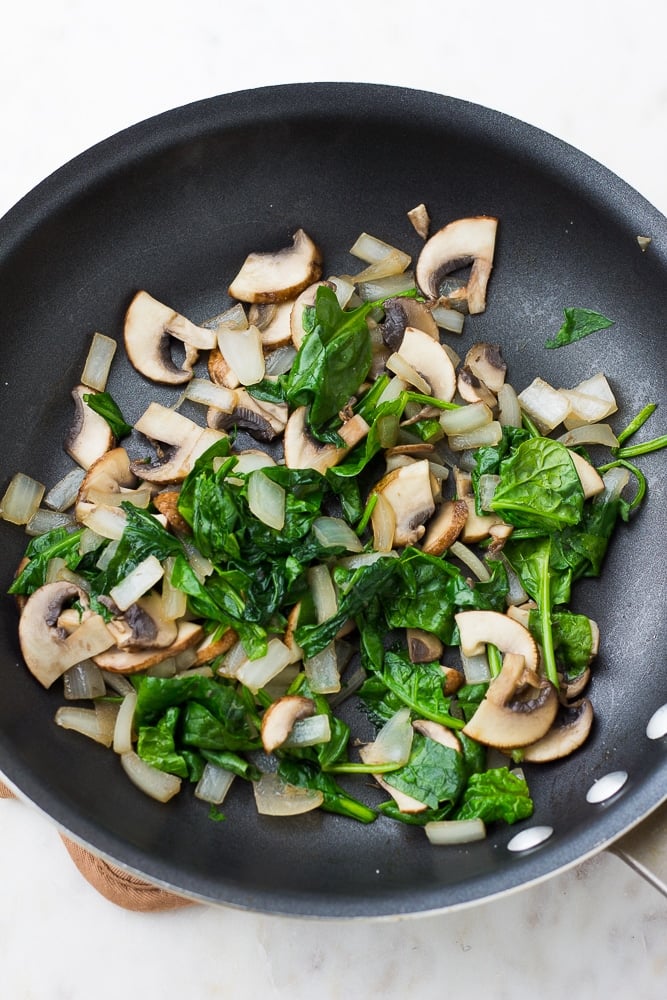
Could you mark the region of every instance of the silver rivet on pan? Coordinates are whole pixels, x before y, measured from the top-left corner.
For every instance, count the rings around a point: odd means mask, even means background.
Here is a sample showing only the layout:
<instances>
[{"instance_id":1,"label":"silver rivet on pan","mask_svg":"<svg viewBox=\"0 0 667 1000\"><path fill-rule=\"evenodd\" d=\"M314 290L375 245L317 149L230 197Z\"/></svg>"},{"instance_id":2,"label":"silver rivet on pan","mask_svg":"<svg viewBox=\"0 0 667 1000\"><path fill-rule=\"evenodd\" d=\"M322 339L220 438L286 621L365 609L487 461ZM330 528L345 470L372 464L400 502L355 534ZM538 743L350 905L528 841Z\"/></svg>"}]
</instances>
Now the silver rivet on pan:
<instances>
[{"instance_id":1,"label":"silver rivet on pan","mask_svg":"<svg viewBox=\"0 0 667 1000\"><path fill-rule=\"evenodd\" d=\"M606 801L617 793L621 789L628 779L628 774L624 771L611 772L596 780L589 789L586 795L587 802L592 803L600 803Z\"/></svg>"},{"instance_id":2,"label":"silver rivet on pan","mask_svg":"<svg viewBox=\"0 0 667 1000\"><path fill-rule=\"evenodd\" d=\"M657 740L667 735L667 704L664 704L654 712L647 725L646 730L646 734L649 739Z\"/></svg>"},{"instance_id":3,"label":"silver rivet on pan","mask_svg":"<svg viewBox=\"0 0 667 1000\"><path fill-rule=\"evenodd\" d=\"M514 852L519 852L529 850L538 846L548 839L553 833L553 828L549 826L536 826L524 830L518 833L511 839L507 845L508 850Z\"/></svg>"}]
</instances>

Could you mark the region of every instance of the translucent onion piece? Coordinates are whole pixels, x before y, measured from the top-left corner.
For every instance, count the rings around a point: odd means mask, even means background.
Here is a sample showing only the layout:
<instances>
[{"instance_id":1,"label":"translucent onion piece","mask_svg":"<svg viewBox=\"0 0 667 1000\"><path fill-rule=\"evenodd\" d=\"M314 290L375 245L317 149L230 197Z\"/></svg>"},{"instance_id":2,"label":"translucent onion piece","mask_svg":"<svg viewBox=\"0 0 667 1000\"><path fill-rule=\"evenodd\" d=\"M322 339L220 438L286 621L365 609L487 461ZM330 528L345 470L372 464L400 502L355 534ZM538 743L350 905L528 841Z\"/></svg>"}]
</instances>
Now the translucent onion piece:
<instances>
[{"instance_id":1,"label":"translucent onion piece","mask_svg":"<svg viewBox=\"0 0 667 1000\"><path fill-rule=\"evenodd\" d=\"M249 385L256 384L264 378L265 372L264 356L260 329L253 325L244 330L233 330L226 326L219 327L217 331L219 349L227 362L232 368L243 385Z\"/></svg>"},{"instance_id":2,"label":"translucent onion piece","mask_svg":"<svg viewBox=\"0 0 667 1000\"><path fill-rule=\"evenodd\" d=\"M81 520L84 525L94 531L101 537L113 540L120 540L126 525L126 515L122 508L105 505L95 505L82 516Z\"/></svg>"},{"instance_id":3,"label":"translucent onion piece","mask_svg":"<svg viewBox=\"0 0 667 1000\"><path fill-rule=\"evenodd\" d=\"M236 405L236 391L216 384L207 379L201 378L193 378L184 390L179 403L185 399L229 413L233 411Z\"/></svg>"},{"instance_id":4,"label":"translucent onion piece","mask_svg":"<svg viewBox=\"0 0 667 1000\"><path fill-rule=\"evenodd\" d=\"M556 440L568 447L573 447L585 444L600 445L612 448L619 448L619 442L610 425L599 424L581 425L569 430Z\"/></svg>"},{"instance_id":5,"label":"translucent onion piece","mask_svg":"<svg viewBox=\"0 0 667 1000\"><path fill-rule=\"evenodd\" d=\"M87 553L92 552L99 548L105 540L90 528L84 528L81 534L79 542L79 551L80 555L86 555ZM117 547L117 543L110 543L105 547L105 551L114 545L113 552ZM101 553L98 561L98 565L102 557Z\"/></svg>"},{"instance_id":6,"label":"translucent onion piece","mask_svg":"<svg viewBox=\"0 0 667 1000\"><path fill-rule=\"evenodd\" d=\"M106 685L99 667L91 660L85 660L70 668L63 674L64 696L67 700L93 699L103 696L106 692Z\"/></svg>"},{"instance_id":7,"label":"translucent onion piece","mask_svg":"<svg viewBox=\"0 0 667 1000\"><path fill-rule=\"evenodd\" d=\"M587 395L574 390L560 389L561 394L567 399L570 405L570 410L565 419L565 424L569 428L597 422L606 418L616 410L615 402Z\"/></svg>"},{"instance_id":8,"label":"translucent onion piece","mask_svg":"<svg viewBox=\"0 0 667 1000\"><path fill-rule=\"evenodd\" d=\"M283 529L285 522L285 513L286 495L283 487L266 476L260 469L251 473L248 478L247 487L248 504L251 511L261 522L278 531Z\"/></svg>"},{"instance_id":9,"label":"translucent onion piece","mask_svg":"<svg viewBox=\"0 0 667 1000\"><path fill-rule=\"evenodd\" d=\"M164 659L152 665L146 670L146 674L150 676L163 678L174 677L177 672L177 667L176 658L172 656Z\"/></svg>"},{"instance_id":10,"label":"translucent onion piece","mask_svg":"<svg viewBox=\"0 0 667 1000\"><path fill-rule=\"evenodd\" d=\"M312 657L303 659L304 672L312 691L317 694L326 694L339 692L341 686L340 673L335 643L334 640Z\"/></svg>"},{"instance_id":11,"label":"translucent onion piece","mask_svg":"<svg viewBox=\"0 0 667 1000\"><path fill-rule=\"evenodd\" d=\"M106 389L108 377L117 346L116 340L95 331L80 380L83 385L100 392Z\"/></svg>"},{"instance_id":12,"label":"translucent onion piece","mask_svg":"<svg viewBox=\"0 0 667 1000\"><path fill-rule=\"evenodd\" d=\"M234 773L211 763L207 761L201 777L194 790L194 796L203 801L218 805L223 802L234 780Z\"/></svg>"},{"instance_id":13,"label":"translucent onion piece","mask_svg":"<svg viewBox=\"0 0 667 1000\"><path fill-rule=\"evenodd\" d=\"M98 719L100 742L103 742L105 746L111 747L113 743L113 737L115 724L119 709L119 705L116 703L107 702L103 700L97 700L94 705L94 709Z\"/></svg>"},{"instance_id":14,"label":"translucent onion piece","mask_svg":"<svg viewBox=\"0 0 667 1000\"><path fill-rule=\"evenodd\" d=\"M345 309L350 303L355 294L356 288L354 282L341 276L333 276L327 279L333 284L336 297L339 305L341 309Z\"/></svg>"},{"instance_id":15,"label":"translucent onion piece","mask_svg":"<svg viewBox=\"0 0 667 1000\"><path fill-rule=\"evenodd\" d=\"M437 305L431 310L432 316L439 328L455 334L462 334L464 327L465 317L463 313L447 307L443 305Z\"/></svg>"},{"instance_id":16,"label":"translucent onion piece","mask_svg":"<svg viewBox=\"0 0 667 1000\"><path fill-rule=\"evenodd\" d=\"M491 502L500 481L500 475L484 474L479 477L478 484L478 493L480 505L482 510L487 511L491 511Z\"/></svg>"},{"instance_id":17,"label":"translucent onion piece","mask_svg":"<svg viewBox=\"0 0 667 1000\"><path fill-rule=\"evenodd\" d=\"M406 272L371 281L365 281L357 284L357 292L362 301L368 301L396 295L415 288L414 273Z\"/></svg>"},{"instance_id":18,"label":"translucent onion piece","mask_svg":"<svg viewBox=\"0 0 667 1000\"><path fill-rule=\"evenodd\" d=\"M109 595L121 611L125 611L142 596L158 583L164 575L164 568L157 558L151 555L138 564L119 584L110 589Z\"/></svg>"},{"instance_id":19,"label":"translucent onion piece","mask_svg":"<svg viewBox=\"0 0 667 1000\"><path fill-rule=\"evenodd\" d=\"M403 707L396 712L385 724L380 730L375 741L360 749L360 756L364 763L371 765L393 763L401 767L409 760L414 732L410 719L410 711L409 707Z\"/></svg>"},{"instance_id":20,"label":"translucent onion piece","mask_svg":"<svg viewBox=\"0 0 667 1000\"><path fill-rule=\"evenodd\" d=\"M317 623L320 624L335 615L338 605L334 586L329 569L325 564L320 563L311 567L308 571L308 582L311 589L316 612Z\"/></svg>"},{"instance_id":21,"label":"translucent onion piece","mask_svg":"<svg viewBox=\"0 0 667 1000\"><path fill-rule=\"evenodd\" d=\"M510 383L504 383L497 392L498 408L499 408L498 417L499 423L503 426L521 427L522 422L521 409L516 392Z\"/></svg>"},{"instance_id":22,"label":"translucent onion piece","mask_svg":"<svg viewBox=\"0 0 667 1000\"><path fill-rule=\"evenodd\" d=\"M45 486L24 473L18 472L12 478L0 503L0 516L5 520L18 525L26 525L38 510L45 491Z\"/></svg>"},{"instance_id":23,"label":"translucent onion piece","mask_svg":"<svg viewBox=\"0 0 667 1000\"><path fill-rule=\"evenodd\" d=\"M388 383L378 399L377 405L380 405L385 402L396 400L404 390L408 388L408 383L398 376L394 376Z\"/></svg>"},{"instance_id":24,"label":"translucent onion piece","mask_svg":"<svg viewBox=\"0 0 667 1000\"><path fill-rule=\"evenodd\" d=\"M491 680L491 676L487 653L485 652L471 656L467 656L461 652L461 663L465 678L467 684L472 684L485 683Z\"/></svg>"},{"instance_id":25,"label":"translucent onion piece","mask_svg":"<svg viewBox=\"0 0 667 1000\"><path fill-rule=\"evenodd\" d=\"M275 773L263 774L258 781L253 783L254 796L258 813L262 815L279 816L291 816L305 813L317 808L322 804L324 797L320 790L301 787L286 783Z\"/></svg>"},{"instance_id":26,"label":"translucent onion piece","mask_svg":"<svg viewBox=\"0 0 667 1000\"><path fill-rule=\"evenodd\" d=\"M237 679L255 693L267 684L269 680L278 675L291 661L291 653L288 647L280 640L274 637L268 641L267 653L262 657L253 660L247 659L236 672Z\"/></svg>"},{"instance_id":27,"label":"translucent onion piece","mask_svg":"<svg viewBox=\"0 0 667 1000\"><path fill-rule=\"evenodd\" d=\"M425 833L430 843L434 845L441 846L469 843L486 838L486 829L483 820L476 818L467 820L444 820L427 822L424 826Z\"/></svg>"},{"instance_id":28,"label":"translucent onion piece","mask_svg":"<svg viewBox=\"0 0 667 1000\"><path fill-rule=\"evenodd\" d=\"M297 352L293 345L287 345L278 348L266 355L265 360L265 372L267 376L277 376L285 373L290 370Z\"/></svg>"},{"instance_id":29,"label":"translucent onion piece","mask_svg":"<svg viewBox=\"0 0 667 1000\"><path fill-rule=\"evenodd\" d=\"M519 402L522 409L538 426L542 431L551 431L559 424L564 421L570 411L570 403L564 396L545 381L538 377L518 395Z\"/></svg>"},{"instance_id":30,"label":"translucent onion piece","mask_svg":"<svg viewBox=\"0 0 667 1000\"><path fill-rule=\"evenodd\" d=\"M485 582L491 579L489 571L482 561L465 545L461 542L455 541L449 546L449 553L460 560L480 581Z\"/></svg>"},{"instance_id":31,"label":"translucent onion piece","mask_svg":"<svg viewBox=\"0 0 667 1000\"><path fill-rule=\"evenodd\" d=\"M475 449L484 446L498 444L502 437L502 427L498 421L492 421L492 422L465 434L450 435L448 439L449 446L452 451L462 451L470 449Z\"/></svg>"},{"instance_id":32,"label":"translucent onion piece","mask_svg":"<svg viewBox=\"0 0 667 1000\"><path fill-rule=\"evenodd\" d=\"M39 508L29 520L25 528L26 533L32 536L38 536L46 533L56 528L66 528L74 525L74 519L68 512L59 512L42 508Z\"/></svg>"},{"instance_id":33,"label":"translucent onion piece","mask_svg":"<svg viewBox=\"0 0 667 1000\"><path fill-rule=\"evenodd\" d=\"M410 256L393 246L363 231L350 249L350 254L369 264L376 264L389 259L398 258L404 260L403 271L410 264L411 260Z\"/></svg>"},{"instance_id":34,"label":"translucent onion piece","mask_svg":"<svg viewBox=\"0 0 667 1000\"><path fill-rule=\"evenodd\" d=\"M393 507L387 498L381 493L376 493L376 502L371 515L371 524L373 532L373 546L376 552L385 554L391 551L396 528L396 515Z\"/></svg>"},{"instance_id":35,"label":"translucent onion piece","mask_svg":"<svg viewBox=\"0 0 667 1000\"><path fill-rule=\"evenodd\" d=\"M188 563L201 583L213 572L213 564L208 558L202 555L196 547L187 541L183 541L183 546L186 552Z\"/></svg>"},{"instance_id":36,"label":"translucent onion piece","mask_svg":"<svg viewBox=\"0 0 667 1000\"><path fill-rule=\"evenodd\" d=\"M627 486L631 475L627 469L620 467L618 468L613 468L604 473L602 477L605 487L605 493L608 498L613 499L621 494L622 490Z\"/></svg>"},{"instance_id":37,"label":"translucent onion piece","mask_svg":"<svg viewBox=\"0 0 667 1000\"><path fill-rule=\"evenodd\" d=\"M249 660L242 642L239 640L225 653L217 669L218 675L232 678L236 677L238 669Z\"/></svg>"},{"instance_id":38,"label":"translucent onion piece","mask_svg":"<svg viewBox=\"0 0 667 1000\"><path fill-rule=\"evenodd\" d=\"M204 328L213 329L222 326L237 330L243 330L248 328L248 319L244 307L240 302L221 313L211 317L201 324Z\"/></svg>"},{"instance_id":39,"label":"translucent onion piece","mask_svg":"<svg viewBox=\"0 0 667 1000\"><path fill-rule=\"evenodd\" d=\"M491 409L482 401L462 406L456 409L443 411L440 417L440 424L446 434L453 435L466 433L487 425L493 421L493 414Z\"/></svg>"},{"instance_id":40,"label":"translucent onion piece","mask_svg":"<svg viewBox=\"0 0 667 1000\"><path fill-rule=\"evenodd\" d=\"M84 708L73 706L62 706L55 713L55 723L63 728L73 730L91 739L108 747L112 746L108 732L100 724L100 720L94 708Z\"/></svg>"},{"instance_id":41,"label":"translucent onion piece","mask_svg":"<svg viewBox=\"0 0 667 1000\"><path fill-rule=\"evenodd\" d=\"M394 550L387 552L364 552L350 556L341 558L339 561L340 565L344 566L349 569L355 569L372 564L381 558L398 558L399 554Z\"/></svg>"},{"instance_id":42,"label":"translucent onion piece","mask_svg":"<svg viewBox=\"0 0 667 1000\"><path fill-rule=\"evenodd\" d=\"M107 687L118 694L122 697L135 690L131 682L122 674L110 671L102 670L101 672Z\"/></svg>"},{"instance_id":43,"label":"translucent onion piece","mask_svg":"<svg viewBox=\"0 0 667 1000\"><path fill-rule=\"evenodd\" d=\"M275 461L271 456L264 452L257 450L248 450L240 453L237 457L237 463L234 468L233 473L246 474L259 469L275 466ZM214 469L215 467L218 460L214 460ZM222 459L221 462L226 460Z\"/></svg>"},{"instance_id":44,"label":"translucent onion piece","mask_svg":"<svg viewBox=\"0 0 667 1000\"><path fill-rule=\"evenodd\" d=\"M400 353L395 352L386 360L386 368L392 372L405 382L413 386L420 392L426 395L432 395L431 386L403 357Z\"/></svg>"},{"instance_id":45,"label":"translucent onion piece","mask_svg":"<svg viewBox=\"0 0 667 1000\"><path fill-rule=\"evenodd\" d=\"M124 697L119 709L114 728L113 739L113 748L116 753L123 754L132 750L133 742L133 723L137 700L137 693L133 687Z\"/></svg>"},{"instance_id":46,"label":"translucent onion piece","mask_svg":"<svg viewBox=\"0 0 667 1000\"><path fill-rule=\"evenodd\" d=\"M303 747L312 746L331 741L331 729L329 716L325 714L318 714L307 718L298 720L294 724L288 738L283 742L282 747Z\"/></svg>"},{"instance_id":47,"label":"translucent onion piece","mask_svg":"<svg viewBox=\"0 0 667 1000\"><path fill-rule=\"evenodd\" d=\"M76 501L79 489L86 474L84 469L77 467L71 470L54 485L46 494L43 500L44 506L56 511L64 511L69 509Z\"/></svg>"},{"instance_id":48,"label":"translucent onion piece","mask_svg":"<svg viewBox=\"0 0 667 1000\"><path fill-rule=\"evenodd\" d=\"M163 564L164 568L164 575L162 581L161 608L162 615L168 620L173 621L184 616L187 610L187 595L180 589L172 585L171 578L175 561L175 557L168 557Z\"/></svg>"},{"instance_id":49,"label":"translucent onion piece","mask_svg":"<svg viewBox=\"0 0 667 1000\"><path fill-rule=\"evenodd\" d=\"M161 802L167 802L179 792L181 787L181 779L177 776L161 771L145 762L132 750L122 754L120 758L122 766L131 781L147 795Z\"/></svg>"},{"instance_id":50,"label":"translucent onion piece","mask_svg":"<svg viewBox=\"0 0 667 1000\"><path fill-rule=\"evenodd\" d=\"M312 526L313 533L320 544L326 548L344 547L349 552L359 552L363 550L363 546L359 538L349 525L341 518L322 516L314 520Z\"/></svg>"},{"instance_id":51,"label":"translucent onion piece","mask_svg":"<svg viewBox=\"0 0 667 1000\"><path fill-rule=\"evenodd\" d=\"M44 581L46 583L56 582L62 579L61 574L64 569L66 569L66 561L60 557L55 557L50 559L47 565Z\"/></svg>"}]
</instances>

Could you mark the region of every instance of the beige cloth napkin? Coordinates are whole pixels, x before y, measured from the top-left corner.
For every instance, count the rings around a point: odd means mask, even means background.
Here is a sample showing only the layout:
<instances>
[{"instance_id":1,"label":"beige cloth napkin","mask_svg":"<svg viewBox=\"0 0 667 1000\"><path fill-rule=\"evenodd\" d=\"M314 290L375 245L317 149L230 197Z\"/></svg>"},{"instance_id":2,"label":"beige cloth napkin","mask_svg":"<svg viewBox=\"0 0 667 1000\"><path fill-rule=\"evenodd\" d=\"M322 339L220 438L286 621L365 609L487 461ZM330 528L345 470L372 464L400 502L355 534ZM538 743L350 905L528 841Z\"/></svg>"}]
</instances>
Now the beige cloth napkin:
<instances>
[{"instance_id":1,"label":"beige cloth napkin","mask_svg":"<svg viewBox=\"0 0 667 1000\"><path fill-rule=\"evenodd\" d=\"M126 909L141 912L152 912L176 909L195 904L193 901L177 895L136 877L91 853L61 834L62 841L76 867L87 881L102 895L111 902ZM0 798L14 798L13 793L0 782Z\"/></svg>"}]
</instances>

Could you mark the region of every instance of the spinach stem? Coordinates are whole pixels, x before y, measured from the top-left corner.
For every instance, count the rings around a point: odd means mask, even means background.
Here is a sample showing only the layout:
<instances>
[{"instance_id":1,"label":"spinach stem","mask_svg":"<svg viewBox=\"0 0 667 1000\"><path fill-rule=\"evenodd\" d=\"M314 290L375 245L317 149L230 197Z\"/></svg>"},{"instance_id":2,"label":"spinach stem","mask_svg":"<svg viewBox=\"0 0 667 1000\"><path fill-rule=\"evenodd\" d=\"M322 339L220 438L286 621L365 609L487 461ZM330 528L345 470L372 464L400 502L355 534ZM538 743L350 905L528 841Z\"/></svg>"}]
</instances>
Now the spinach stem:
<instances>
[{"instance_id":1,"label":"spinach stem","mask_svg":"<svg viewBox=\"0 0 667 1000\"><path fill-rule=\"evenodd\" d=\"M487 644L487 655L491 677L494 678L501 672L502 666L502 657L498 648L492 644Z\"/></svg>"},{"instance_id":2,"label":"spinach stem","mask_svg":"<svg viewBox=\"0 0 667 1000\"><path fill-rule=\"evenodd\" d=\"M612 454L619 458L630 458L653 452L667 447L667 434L640 444L630 446L623 448L613 449Z\"/></svg>"},{"instance_id":3,"label":"spinach stem","mask_svg":"<svg viewBox=\"0 0 667 1000\"><path fill-rule=\"evenodd\" d=\"M633 464L620 458L598 468L599 473L603 473L613 468L623 467L629 470L637 479L637 491L635 496L628 506L628 510L632 511L639 507L644 500L647 490L647 482L646 478L639 468Z\"/></svg>"},{"instance_id":4,"label":"spinach stem","mask_svg":"<svg viewBox=\"0 0 667 1000\"><path fill-rule=\"evenodd\" d=\"M542 644L542 652L545 670L547 678L558 691L559 685L557 667L555 657L551 616L551 600L550 573L547 568L540 578L538 604L541 622Z\"/></svg>"},{"instance_id":5,"label":"spinach stem","mask_svg":"<svg viewBox=\"0 0 667 1000\"><path fill-rule=\"evenodd\" d=\"M620 445L629 438L639 429L643 426L657 408L657 404L651 403L645 406L633 419L624 430L617 435L617 439Z\"/></svg>"},{"instance_id":6,"label":"spinach stem","mask_svg":"<svg viewBox=\"0 0 667 1000\"><path fill-rule=\"evenodd\" d=\"M529 432L532 437L537 438L542 437L541 433L537 427L524 411L522 414L522 424L525 430Z\"/></svg>"}]
</instances>

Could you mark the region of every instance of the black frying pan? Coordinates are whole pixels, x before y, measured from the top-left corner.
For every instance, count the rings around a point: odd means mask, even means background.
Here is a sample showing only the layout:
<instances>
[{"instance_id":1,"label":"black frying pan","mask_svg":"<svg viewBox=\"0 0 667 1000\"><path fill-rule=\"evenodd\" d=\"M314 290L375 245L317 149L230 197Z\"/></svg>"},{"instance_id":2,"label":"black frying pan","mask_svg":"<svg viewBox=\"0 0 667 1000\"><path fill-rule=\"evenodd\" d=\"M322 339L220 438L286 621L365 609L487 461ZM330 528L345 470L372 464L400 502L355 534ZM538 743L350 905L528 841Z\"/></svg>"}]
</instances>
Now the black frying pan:
<instances>
[{"instance_id":1,"label":"black frying pan","mask_svg":"<svg viewBox=\"0 0 667 1000\"><path fill-rule=\"evenodd\" d=\"M77 381L93 330L120 337L125 309L134 291L142 287L198 322L226 305L226 283L248 251L282 247L300 225L323 247L329 273L350 268L346 250L362 229L416 253L419 243L405 212L424 200L436 225L467 214L496 214L502 223L486 313L469 322L461 346L483 339L502 342L514 386L522 389L537 373L554 384L569 385L604 369L627 417L649 401L664 402L667 298L667 220L610 172L568 146L526 125L476 106L426 93L375 86L317 84L264 89L215 98L161 115L98 145L47 179L0 222L0 396L3 451L1 490L18 468L51 484L70 466L59 446L73 413L68 391ZM324 916L381 915L428 911L479 900L568 866L616 839L666 797L665 741L645 738L646 721L667 699L665 640L664 476L659 454L641 460L652 490L638 518L620 532L609 554L603 579L578 586L575 606L600 622L603 645L590 691L596 710L596 727L586 747L568 761L528 770L536 807L534 822L553 827L553 835L538 848L513 855L505 846L518 828L494 828L486 841L463 848L432 848L422 833L382 818L370 827L321 813L286 822L257 816L246 787L234 788L225 806L228 821L213 824L187 791L165 807L145 797L126 780L114 755L56 727L51 720L62 696L41 689L21 664L15 607L6 597L0 606L0 771L69 833L121 864L197 898L258 910ZM570 305L594 308L615 319L613 329L556 352L542 348ZM116 366L109 388L131 421L139 415L147 387L124 361ZM605 805L589 805L585 793L596 779L619 769L630 775L621 792ZM2 524L2 587L5 591L25 543L22 531ZM646 253L637 244L638 234L653 238Z\"/></svg>"}]
</instances>

